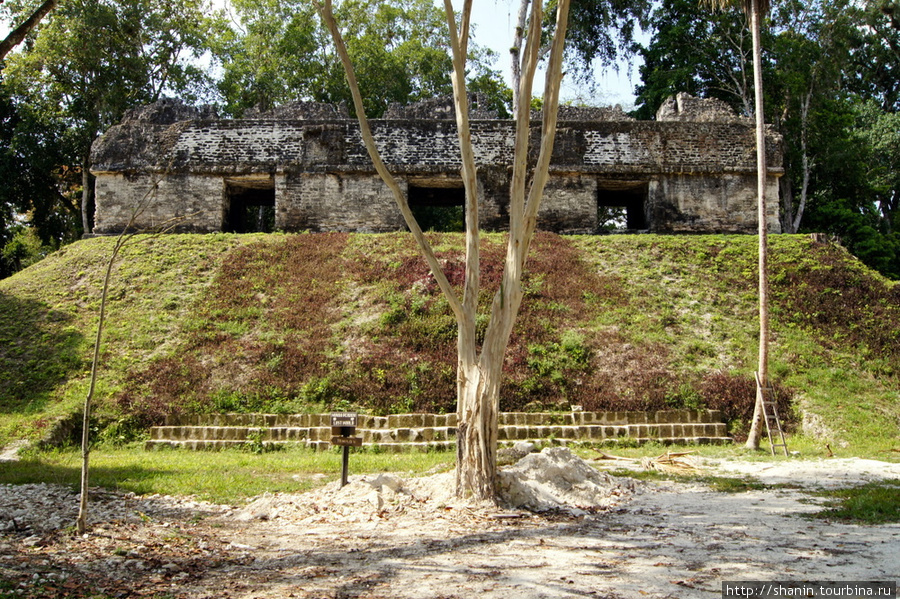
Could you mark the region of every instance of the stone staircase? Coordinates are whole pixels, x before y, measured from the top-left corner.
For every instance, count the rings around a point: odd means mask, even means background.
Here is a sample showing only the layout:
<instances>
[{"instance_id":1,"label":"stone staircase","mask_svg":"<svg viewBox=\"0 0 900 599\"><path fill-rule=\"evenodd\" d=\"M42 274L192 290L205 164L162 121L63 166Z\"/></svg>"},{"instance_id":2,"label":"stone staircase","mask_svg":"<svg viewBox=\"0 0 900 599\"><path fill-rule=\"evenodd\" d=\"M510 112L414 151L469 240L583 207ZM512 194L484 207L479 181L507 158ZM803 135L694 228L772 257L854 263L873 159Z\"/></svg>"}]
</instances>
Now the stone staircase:
<instances>
[{"instance_id":1,"label":"stone staircase","mask_svg":"<svg viewBox=\"0 0 900 599\"><path fill-rule=\"evenodd\" d=\"M626 442L631 443L658 442L666 444L722 444L731 442L721 412L713 410L674 410L651 412L500 413L499 440L502 446L520 441L564 445L575 443ZM164 426L152 427L146 448L179 447L210 450L255 445L301 444L317 449L327 449L331 444L330 414L275 415L271 414L204 414L172 418ZM356 435L362 438L364 446L385 451L429 450L450 450L455 448L457 414L401 414L385 416L360 415Z\"/></svg>"}]
</instances>

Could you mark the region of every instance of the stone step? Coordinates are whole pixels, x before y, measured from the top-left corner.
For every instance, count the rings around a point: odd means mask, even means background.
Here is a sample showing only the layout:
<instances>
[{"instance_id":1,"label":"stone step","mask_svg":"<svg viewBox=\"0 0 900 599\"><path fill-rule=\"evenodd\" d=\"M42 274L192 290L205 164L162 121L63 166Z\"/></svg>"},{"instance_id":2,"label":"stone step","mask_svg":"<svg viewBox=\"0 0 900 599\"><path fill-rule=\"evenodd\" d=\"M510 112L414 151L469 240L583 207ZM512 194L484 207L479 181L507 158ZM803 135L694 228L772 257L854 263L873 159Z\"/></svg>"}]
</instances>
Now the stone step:
<instances>
[{"instance_id":1,"label":"stone step","mask_svg":"<svg viewBox=\"0 0 900 599\"><path fill-rule=\"evenodd\" d=\"M498 437L499 441L554 438L587 441L630 437L638 438L727 437L726 425L722 423L702 423L695 424L592 425L576 426L499 426ZM151 440L217 440L242 442L253 441L330 441L332 434L330 427L303 428L297 427L274 427L270 428L215 426L164 426L152 428L150 432ZM394 442L438 442L455 440L457 429L448 427L441 428L357 429L356 436L361 436L365 444L380 444Z\"/></svg>"},{"instance_id":2,"label":"stone step","mask_svg":"<svg viewBox=\"0 0 900 599\"><path fill-rule=\"evenodd\" d=\"M713 423L723 421L722 413L717 410L667 410L651 412L628 411L590 412L541 412L537 413L515 412L502 412L499 417L499 424L520 426L543 425L575 426L596 424L615 425L666 423ZM251 427L330 427L330 414L289 414L227 413L223 414L198 414L170 417L166 421L166 426L228 426ZM380 429L450 427L457 427L457 414L397 414L385 416L374 416L362 414L358 415L359 429Z\"/></svg>"},{"instance_id":3,"label":"stone step","mask_svg":"<svg viewBox=\"0 0 900 599\"><path fill-rule=\"evenodd\" d=\"M235 449L253 447L250 441L228 440L215 440L211 439L203 440L183 440L151 439L145 442L145 449L148 450L178 448L202 451L216 451L226 449ZM323 451L329 449L331 445L329 442L321 441L311 441L306 443L306 446L318 451ZM264 448L269 448L288 444L285 442L273 442L263 442L259 445Z\"/></svg>"},{"instance_id":4,"label":"stone step","mask_svg":"<svg viewBox=\"0 0 900 599\"><path fill-rule=\"evenodd\" d=\"M222 440L148 440L145 449L179 448L202 451L214 451L232 448L244 448L250 445L248 441ZM386 453L441 451L456 451L456 442L393 442L377 444L364 444L372 449ZM615 440L641 444L653 442L665 445L723 445L734 441L729 437L698 437L638 438L620 438ZM582 444L586 441L563 439L526 439L525 441L540 446L564 446ZM322 441L307 441L306 446L316 451L323 451L331 448L330 442ZM285 441L270 441L260 443L263 448L287 445ZM501 442L501 446L511 446L513 442Z\"/></svg>"},{"instance_id":5,"label":"stone step","mask_svg":"<svg viewBox=\"0 0 900 599\"><path fill-rule=\"evenodd\" d=\"M675 411L645 412L501 413L498 440L502 443L528 441L544 443L597 442L612 440L627 440L631 442L694 443L730 443L720 411ZM169 425L151 428L148 447L180 446L195 449L216 449L235 446L298 443L312 447L329 446L332 434L329 414L280 415L258 414L209 414L169 420ZM403 414L384 417L360 415L356 434L366 446L375 446L394 452L394 447L439 449L454 447L456 437L456 414Z\"/></svg>"}]
</instances>

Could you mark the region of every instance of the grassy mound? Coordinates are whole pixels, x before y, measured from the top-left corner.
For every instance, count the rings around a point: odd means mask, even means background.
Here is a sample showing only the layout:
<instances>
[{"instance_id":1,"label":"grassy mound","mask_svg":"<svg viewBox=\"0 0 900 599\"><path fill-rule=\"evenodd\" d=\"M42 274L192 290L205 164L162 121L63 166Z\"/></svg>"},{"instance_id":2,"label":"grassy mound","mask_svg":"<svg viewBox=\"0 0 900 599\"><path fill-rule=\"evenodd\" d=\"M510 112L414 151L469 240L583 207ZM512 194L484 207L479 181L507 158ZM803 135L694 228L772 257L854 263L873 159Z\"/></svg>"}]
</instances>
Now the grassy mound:
<instances>
[{"instance_id":1,"label":"grassy mound","mask_svg":"<svg viewBox=\"0 0 900 599\"><path fill-rule=\"evenodd\" d=\"M140 238L125 248L113 277L99 393L107 438L130 437L169 414L204 411L302 412L354 408L378 413L455 410L455 322L408 235L301 234L297 235L180 235ZM525 282L526 296L507 357L501 409L653 409L702 406L724 409L739 436L752 408L756 359L756 237L746 236L607 236L563 237L542 233L536 241ZM801 236L774 236L771 241L773 347L771 366L786 416L795 423L803 418L837 449L841 443L871 451L897 446L900 411L900 286L872 273L838 246L818 245ZM78 242L0 284L0 443L12 437L37 437L58 416L76 411L85 394L103 270L114 240L101 238ZM498 285L504 251L504 236L484 236L482 306L487 306ZM453 285L461 286L464 276L463 237L436 233L432 239Z\"/></svg>"}]
</instances>

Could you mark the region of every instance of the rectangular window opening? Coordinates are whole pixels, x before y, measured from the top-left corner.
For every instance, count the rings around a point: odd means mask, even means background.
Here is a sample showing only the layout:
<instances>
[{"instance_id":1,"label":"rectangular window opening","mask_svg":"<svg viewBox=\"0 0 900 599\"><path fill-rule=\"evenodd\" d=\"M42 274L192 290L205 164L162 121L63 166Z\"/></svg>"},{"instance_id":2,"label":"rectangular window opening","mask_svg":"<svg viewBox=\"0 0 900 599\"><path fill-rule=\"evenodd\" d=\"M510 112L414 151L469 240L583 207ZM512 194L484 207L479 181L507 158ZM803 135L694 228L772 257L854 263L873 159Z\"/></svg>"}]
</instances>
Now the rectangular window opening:
<instances>
[{"instance_id":1,"label":"rectangular window opening","mask_svg":"<svg viewBox=\"0 0 900 599\"><path fill-rule=\"evenodd\" d=\"M271 178L261 179L248 179L227 180L225 192L226 200L226 207L223 230L227 232L237 233L272 232L275 227L275 189L274 182Z\"/></svg>"},{"instance_id":2,"label":"rectangular window opening","mask_svg":"<svg viewBox=\"0 0 900 599\"><path fill-rule=\"evenodd\" d=\"M445 187L431 187L415 185L409 185L408 190L408 200L410 208L423 231L460 232L465 232L465 189L459 186Z\"/></svg>"},{"instance_id":3,"label":"rectangular window opening","mask_svg":"<svg viewBox=\"0 0 900 599\"><path fill-rule=\"evenodd\" d=\"M598 224L598 232L622 232L646 230L648 226L646 211L646 206L649 190L648 182L636 181L620 181L608 180L598 182L598 200L597 204Z\"/></svg>"}]
</instances>

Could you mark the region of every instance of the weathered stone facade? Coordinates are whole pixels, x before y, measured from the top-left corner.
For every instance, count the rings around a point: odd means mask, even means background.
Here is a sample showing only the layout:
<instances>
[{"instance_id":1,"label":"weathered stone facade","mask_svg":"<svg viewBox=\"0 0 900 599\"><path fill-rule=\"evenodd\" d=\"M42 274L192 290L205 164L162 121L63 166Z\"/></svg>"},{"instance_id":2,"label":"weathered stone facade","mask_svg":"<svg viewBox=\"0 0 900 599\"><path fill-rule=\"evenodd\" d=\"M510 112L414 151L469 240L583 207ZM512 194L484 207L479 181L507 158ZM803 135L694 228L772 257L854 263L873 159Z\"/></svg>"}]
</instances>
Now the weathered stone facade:
<instances>
[{"instance_id":1,"label":"weathered stone facade","mask_svg":"<svg viewBox=\"0 0 900 599\"><path fill-rule=\"evenodd\" d=\"M136 227L155 227L174 218L182 218L177 230L202 232L252 230L257 226L247 220L270 210L269 228L292 230L381 232L406 228L386 186L377 176L361 141L358 125L342 107L299 103L243 119L218 119L214 113L168 100L133 111L95 143L93 154L96 194L95 234L122 231L134 214ZM754 232L756 228L755 140L752 123L736 116L720 104L680 94L661 108L657 121L637 121L614 109L565 109L560 116L549 180L540 211L540 227L557 232L594 232L598 227L599 206L626 207L628 229L658 232ZM391 108L384 119L371 121L384 160L409 195L411 206L462 206L463 196L455 119L446 102ZM506 225L514 124L475 107L471 127L478 172L479 218L486 229L503 229ZM778 231L778 177L782 174L780 138L768 132L768 164L769 230ZM532 138L539 139L540 120L532 120Z\"/></svg>"}]
</instances>

